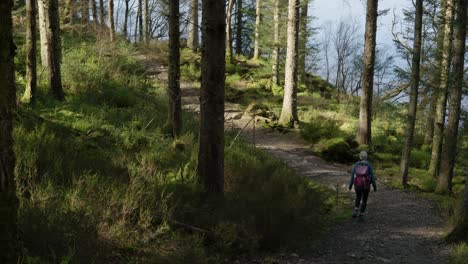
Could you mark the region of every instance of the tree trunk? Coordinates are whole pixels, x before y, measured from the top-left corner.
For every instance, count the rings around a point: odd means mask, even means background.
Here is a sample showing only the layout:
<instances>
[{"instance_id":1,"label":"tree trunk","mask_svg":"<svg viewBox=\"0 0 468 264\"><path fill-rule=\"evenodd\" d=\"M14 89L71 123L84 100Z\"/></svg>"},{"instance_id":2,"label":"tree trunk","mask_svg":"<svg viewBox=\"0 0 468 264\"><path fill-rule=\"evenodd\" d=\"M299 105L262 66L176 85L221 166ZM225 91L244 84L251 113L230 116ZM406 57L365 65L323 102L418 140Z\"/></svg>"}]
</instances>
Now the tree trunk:
<instances>
[{"instance_id":1,"label":"tree trunk","mask_svg":"<svg viewBox=\"0 0 468 264\"><path fill-rule=\"evenodd\" d=\"M359 129L357 139L360 144L365 144L367 145L371 143L372 102L373 96L373 86L374 74L375 58L376 40L377 22L378 0L367 0L365 39L362 85L362 90L360 106L359 125Z\"/></svg>"},{"instance_id":2,"label":"tree trunk","mask_svg":"<svg viewBox=\"0 0 468 264\"><path fill-rule=\"evenodd\" d=\"M150 15L149 4L149 0L144 0L144 11L145 9L144 16L144 39L145 43L147 43L149 42L150 24ZM175 0L177 1L179 0Z\"/></svg>"},{"instance_id":3,"label":"tree trunk","mask_svg":"<svg viewBox=\"0 0 468 264\"><path fill-rule=\"evenodd\" d=\"M243 24L242 20L243 16L243 4L242 0L237 0L237 8L236 21L237 19L236 25L237 23L236 32L236 55L238 56L242 55L242 34Z\"/></svg>"},{"instance_id":4,"label":"tree trunk","mask_svg":"<svg viewBox=\"0 0 468 264\"><path fill-rule=\"evenodd\" d=\"M416 10L415 17L414 36L413 51L410 96L410 100L408 108L407 123L406 130L405 143L402 154L400 168L400 174L402 178L402 183L404 187L408 187L408 170L409 160L413 143L415 125L418 99L418 94L420 78L420 70L422 34L423 0L416 0Z\"/></svg>"},{"instance_id":5,"label":"tree trunk","mask_svg":"<svg viewBox=\"0 0 468 264\"><path fill-rule=\"evenodd\" d=\"M81 13L82 23L84 24L88 24L89 20L89 9L90 5L89 0L81 0Z\"/></svg>"},{"instance_id":6,"label":"tree trunk","mask_svg":"<svg viewBox=\"0 0 468 264\"><path fill-rule=\"evenodd\" d=\"M301 7L301 13L300 18L302 22L300 24L300 35L299 60L299 67L298 71L302 82L305 82L306 72L306 65L307 49L307 45L309 37L308 26L308 10L309 0L302 0Z\"/></svg>"},{"instance_id":7,"label":"tree trunk","mask_svg":"<svg viewBox=\"0 0 468 264\"><path fill-rule=\"evenodd\" d=\"M105 11L104 0L99 0L100 6L100 24L103 26L105 26Z\"/></svg>"},{"instance_id":8,"label":"tree trunk","mask_svg":"<svg viewBox=\"0 0 468 264\"><path fill-rule=\"evenodd\" d=\"M37 13L36 4L36 0L26 0L27 31L26 32L26 86L22 101L26 103L32 102L35 100L36 94L37 81L36 58L36 11Z\"/></svg>"},{"instance_id":9,"label":"tree trunk","mask_svg":"<svg viewBox=\"0 0 468 264\"><path fill-rule=\"evenodd\" d=\"M180 37L179 20L179 0L171 0L169 3L169 63L168 82L169 104L169 118L168 123L170 124L173 135L176 139L180 134L182 125L181 112L181 101L180 78L180 45L179 41Z\"/></svg>"},{"instance_id":10,"label":"tree trunk","mask_svg":"<svg viewBox=\"0 0 468 264\"><path fill-rule=\"evenodd\" d=\"M39 25L40 39L40 43L41 65L46 68L49 68L48 63L48 58L49 50L48 52L49 45L47 37L48 27L49 23L48 14L48 7L47 0L38 0L38 7Z\"/></svg>"},{"instance_id":11,"label":"tree trunk","mask_svg":"<svg viewBox=\"0 0 468 264\"><path fill-rule=\"evenodd\" d=\"M202 41L201 74L200 123L198 165L197 172L200 181L203 185L208 194L217 195L222 195L224 191L224 94L225 72L225 5L224 1L214 0L203 0L202 5L202 32L203 36Z\"/></svg>"},{"instance_id":12,"label":"tree trunk","mask_svg":"<svg viewBox=\"0 0 468 264\"><path fill-rule=\"evenodd\" d=\"M467 0L457 0L456 6L457 19L456 17L455 26L454 54L453 65L453 86L450 92L450 98L448 120L447 127L444 133L444 143L441 155L440 168L436 192L441 193L451 193L452 189L452 181L456 155L458 136L458 132L461 110L461 103L463 95L464 75L464 64L466 37L467 7Z\"/></svg>"},{"instance_id":13,"label":"tree trunk","mask_svg":"<svg viewBox=\"0 0 468 264\"><path fill-rule=\"evenodd\" d=\"M434 127L434 132L431 159L429 169L429 174L436 179L439 173L440 159L445 122L449 79L452 48L453 22L454 4L454 0L446 0L446 10L445 19L446 23L443 25L444 35L444 43L443 47L440 77L440 84L438 93L438 97Z\"/></svg>"},{"instance_id":14,"label":"tree trunk","mask_svg":"<svg viewBox=\"0 0 468 264\"><path fill-rule=\"evenodd\" d=\"M114 22L114 0L109 0L108 5L108 16L109 22L110 38L111 42L115 42L116 36Z\"/></svg>"},{"instance_id":15,"label":"tree trunk","mask_svg":"<svg viewBox=\"0 0 468 264\"><path fill-rule=\"evenodd\" d=\"M0 263L20 263L20 253L18 239L18 231L17 218L18 200L16 194L16 188L14 178L14 170L15 158L13 150L12 127L13 127L12 116L15 110L16 100L14 62L15 47L13 42L11 9L13 5L13 0L5 0L0 2L0 78L0 231Z\"/></svg>"},{"instance_id":16,"label":"tree trunk","mask_svg":"<svg viewBox=\"0 0 468 264\"><path fill-rule=\"evenodd\" d=\"M58 4L58 0L48 0L48 7L49 29L47 33L47 41L49 45L48 49L49 53L47 57L48 58L49 72L49 83L51 91L55 98L60 101L64 100L64 94L62 86L61 73L61 44L59 14Z\"/></svg>"},{"instance_id":17,"label":"tree trunk","mask_svg":"<svg viewBox=\"0 0 468 264\"><path fill-rule=\"evenodd\" d=\"M128 25L129 9L129 1L131 0L125 0L125 10L124 19L123 30L125 38L128 40Z\"/></svg>"},{"instance_id":18,"label":"tree trunk","mask_svg":"<svg viewBox=\"0 0 468 264\"><path fill-rule=\"evenodd\" d=\"M232 31L231 24L232 12L235 0L229 0L228 3L226 21L226 34L227 54L231 63L232 63L234 59L233 58L232 39Z\"/></svg>"},{"instance_id":19,"label":"tree trunk","mask_svg":"<svg viewBox=\"0 0 468 264\"><path fill-rule=\"evenodd\" d=\"M91 4L93 20L93 22L96 26L98 23L98 18L97 5L96 0L91 0Z\"/></svg>"},{"instance_id":20,"label":"tree trunk","mask_svg":"<svg viewBox=\"0 0 468 264\"><path fill-rule=\"evenodd\" d=\"M199 0L190 0L190 9L189 28L189 32L187 46L196 53L198 51L199 43L199 31L198 29L199 25L198 10L199 4Z\"/></svg>"},{"instance_id":21,"label":"tree trunk","mask_svg":"<svg viewBox=\"0 0 468 264\"><path fill-rule=\"evenodd\" d=\"M298 122L297 109L297 88L298 56L299 19L300 5L300 0L289 0L288 11L287 49L285 71L285 82L283 104L281 114L279 119L279 123L286 126L293 127Z\"/></svg>"},{"instance_id":22,"label":"tree trunk","mask_svg":"<svg viewBox=\"0 0 468 264\"><path fill-rule=\"evenodd\" d=\"M430 85L432 86L432 90L430 104L428 111L426 123L426 130L424 143L428 146L432 144L434 133L434 127L438 96L439 96L439 92L441 71L442 58L444 42L445 35L445 31L442 29L445 23L446 5L447 4L445 0L442 0L441 3L440 19L439 24L439 29L437 33L437 47L435 53L435 71L432 77Z\"/></svg>"},{"instance_id":23,"label":"tree trunk","mask_svg":"<svg viewBox=\"0 0 468 264\"><path fill-rule=\"evenodd\" d=\"M280 0L275 0L274 19L274 44L272 58L272 80L273 84L278 85L280 84L279 80L279 76L280 50L279 29L279 20L280 4Z\"/></svg>"},{"instance_id":24,"label":"tree trunk","mask_svg":"<svg viewBox=\"0 0 468 264\"><path fill-rule=\"evenodd\" d=\"M253 60L254 59L258 59L260 54L259 40L260 34L259 34L261 19L261 0L256 0L256 14L255 31L254 50Z\"/></svg>"},{"instance_id":25,"label":"tree trunk","mask_svg":"<svg viewBox=\"0 0 468 264\"><path fill-rule=\"evenodd\" d=\"M144 37L143 22L143 11L142 0L138 0L137 18L138 24L139 41L140 43L142 42Z\"/></svg>"}]
</instances>

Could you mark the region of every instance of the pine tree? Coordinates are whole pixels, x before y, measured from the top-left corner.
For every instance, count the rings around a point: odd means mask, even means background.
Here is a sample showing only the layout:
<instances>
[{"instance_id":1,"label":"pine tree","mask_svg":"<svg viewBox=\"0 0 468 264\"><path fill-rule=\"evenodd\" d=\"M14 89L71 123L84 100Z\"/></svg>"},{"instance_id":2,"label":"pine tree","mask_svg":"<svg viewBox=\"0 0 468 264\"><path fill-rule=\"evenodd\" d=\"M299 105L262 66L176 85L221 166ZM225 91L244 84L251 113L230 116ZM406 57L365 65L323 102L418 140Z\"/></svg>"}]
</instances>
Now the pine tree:
<instances>
[{"instance_id":1,"label":"pine tree","mask_svg":"<svg viewBox=\"0 0 468 264\"><path fill-rule=\"evenodd\" d=\"M168 123L169 123L174 137L178 137L181 131L182 122L181 115L181 101L180 78L180 46L179 41L180 37L179 20L179 0L171 0L169 3L169 63L168 82L169 104L169 118Z\"/></svg>"},{"instance_id":2,"label":"pine tree","mask_svg":"<svg viewBox=\"0 0 468 264\"><path fill-rule=\"evenodd\" d=\"M378 0L367 0L366 22L365 35L364 60L362 79L362 88L359 119L359 129L357 139L360 144L365 144L367 145L371 143L372 103L373 91L376 45L377 19L378 11Z\"/></svg>"},{"instance_id":3,"label":"pine tree","mask_svg":"<svg viewBox=\"0 0 468 264\"><path fill-rule=\"evenodd\" d=\"M0 231L0 263L19 263L19 251L17 218L18 200L16 196L16 188L14 178L14 173L15 155L13 151L13 144L12 131L13 123L12 118L16 103L14 61L15 47L13 43L11 10L13 5L13 0L4 0L0 2L0 93Z\"/></svg>"},{"instance_id":4,"label":"pine tree","mask_svg":"<svg viewBox=\"0 0 468 264\"><path fill-rule=\"evenodd\" d=\"M416 4L414 32L413 54L412 63L411 82L410 101L408 107L407 121L406 130L405 143L402 154L400 168L400 175L402 178L402 183L404 187L408 187L408 172L409 160L413 143L415 125L418 100L418 94L420 78L420 71L422 34L423 0L416 0Z\"/></svg>"},{"instance_id":5,"label":"pine tree","mask_svg":"<svg viewBox=\"0 0 468 264\"><path fill-rule=\"evenodd\" d=\"M222 195L224 191L224 90L225 68L225 5L224 1L214 0L202 0L202 45L200 115L199 150L197 171L199 179L209 194L218 195Z\"/></svg>"}]
</instances>

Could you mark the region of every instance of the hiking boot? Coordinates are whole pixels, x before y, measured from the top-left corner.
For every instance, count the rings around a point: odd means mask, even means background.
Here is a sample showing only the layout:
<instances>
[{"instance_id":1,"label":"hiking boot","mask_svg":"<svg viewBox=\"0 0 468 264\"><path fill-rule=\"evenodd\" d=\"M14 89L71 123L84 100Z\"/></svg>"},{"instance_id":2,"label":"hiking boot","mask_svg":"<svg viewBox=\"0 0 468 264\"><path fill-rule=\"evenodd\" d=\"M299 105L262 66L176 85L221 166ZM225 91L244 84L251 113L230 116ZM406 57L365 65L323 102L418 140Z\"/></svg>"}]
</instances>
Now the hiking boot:
<instances>
[{"instance_id":1,"label":"hiking boot","mask_svg":"<svg viewBox=\"0 0 468 264\"><path fill-rule=\"evenodd\" d=\"M353 212L352 217L355 218L357 217L359 212L358 213L359 209L357 208L355 208Z\"/></svg>"},{"instance_id":2,"label":"hiking boot","mask_svg":"<svg viewBox=\"0 0 468 264\"><path fill-rule=\"evenodd\" d=\"M359 216L359 220L364 220L364 215L365 215L362 211L360 214L359 212L358 218Z\"/></svg>"}]
</instances>

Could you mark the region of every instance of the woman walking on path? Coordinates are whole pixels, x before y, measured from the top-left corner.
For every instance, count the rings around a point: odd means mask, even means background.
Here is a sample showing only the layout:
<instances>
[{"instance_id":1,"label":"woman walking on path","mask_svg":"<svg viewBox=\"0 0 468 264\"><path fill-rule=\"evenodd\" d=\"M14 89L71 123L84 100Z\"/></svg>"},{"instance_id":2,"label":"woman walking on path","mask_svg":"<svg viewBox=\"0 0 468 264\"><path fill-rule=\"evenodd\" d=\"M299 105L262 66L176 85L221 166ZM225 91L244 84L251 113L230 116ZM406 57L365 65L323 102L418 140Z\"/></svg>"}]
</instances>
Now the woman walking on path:
<instances>
[{"instance_id":1,"label":"woman walking on path","mask_svg":"<svg viewBox=\"0 0 468 264\"><path fill-rule=\"evenodd\" d=\"M354 185L356 195L354 211L353 212L353 218L358 216L361 218L363 217L366 209L368 197L370 190L370 185L372 184L375 193L376 190L376 182L375 178L374 171L371 165L367 160L368 156L367 152L361 150L360 155L360 160L353 165L351 176L349 184L349 190L351 190Z\"/></svg>"}]
</instances>

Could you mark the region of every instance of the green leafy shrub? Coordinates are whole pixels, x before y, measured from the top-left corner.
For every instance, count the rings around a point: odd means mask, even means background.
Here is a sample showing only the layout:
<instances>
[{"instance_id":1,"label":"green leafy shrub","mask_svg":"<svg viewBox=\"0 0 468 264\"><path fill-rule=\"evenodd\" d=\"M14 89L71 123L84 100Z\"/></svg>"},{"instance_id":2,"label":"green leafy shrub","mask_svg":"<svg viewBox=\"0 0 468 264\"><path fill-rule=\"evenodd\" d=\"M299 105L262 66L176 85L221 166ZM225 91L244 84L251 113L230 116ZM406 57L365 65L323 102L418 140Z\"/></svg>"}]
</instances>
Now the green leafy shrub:
<instances>
[{"instance_id":1,"label":"green leafy shrub","mask_svg":"<svg viewBox=\"0 0 468 264\"><path fill-rule=\"evenodd\" d=\"M468 244L464 243L460 243L462 244L455 245L452 250L450 256L449 263L452 264L464 264L468 258Z\"/></svg>"},{"instance_id":2,"label":"green leafy shrub","mask_svg":"<svg viewBox=\"0 0 468 264\"><path fill-rule=\"evenodd\" d=\"M308 141L312 143L316 143L322 139L329 139L341 136L343 134L340 129L342 122L336 119L332 119L321 116L312 116L308 121L301 124L300 129L300 133L303 138Z\"/></svg>"}]
</instances>

